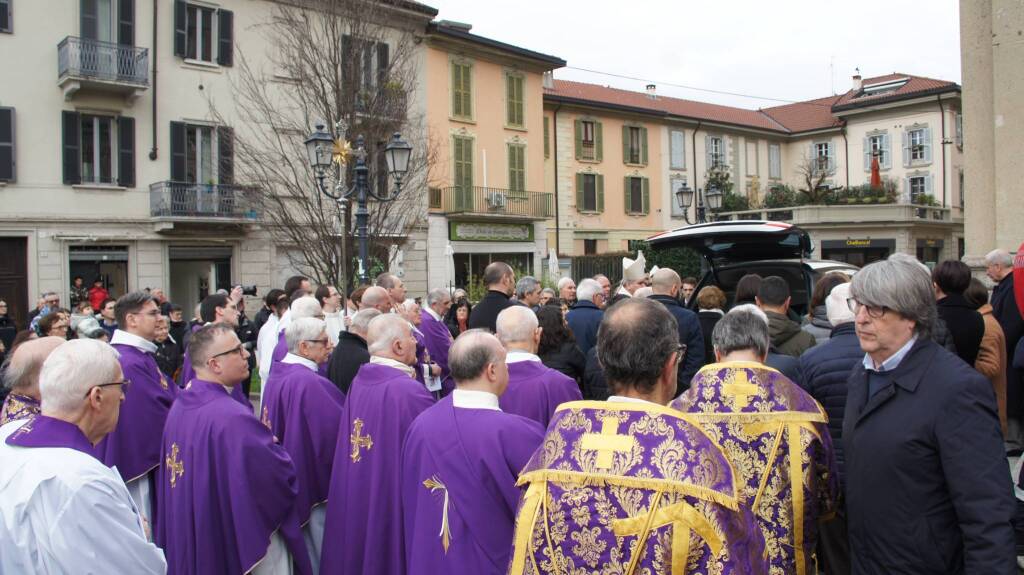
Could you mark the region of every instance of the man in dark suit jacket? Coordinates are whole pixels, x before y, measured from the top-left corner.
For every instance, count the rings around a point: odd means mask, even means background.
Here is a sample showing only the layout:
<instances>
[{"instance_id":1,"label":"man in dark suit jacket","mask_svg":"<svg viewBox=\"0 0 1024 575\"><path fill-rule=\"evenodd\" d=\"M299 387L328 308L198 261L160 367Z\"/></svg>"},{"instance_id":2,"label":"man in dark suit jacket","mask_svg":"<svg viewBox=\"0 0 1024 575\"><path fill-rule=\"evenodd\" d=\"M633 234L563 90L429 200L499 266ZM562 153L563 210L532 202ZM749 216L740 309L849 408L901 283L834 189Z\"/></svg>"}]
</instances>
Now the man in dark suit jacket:
<instances>
[{"instance_id":1,"label":"man in dark suit jacket","mask_svg":"<svg viewBox=\"0 0 1024 575\"><path fill-rule=\"evenodd\" d=\"M596 345L597 337L597 332L603 317L602 305L604 301L603 287L594 279L583 279L577 288L577 301L566 315L566 321L576 340L577 346L585 356Z\"/></svg>"},{"instance_id":2,"label":"man in dark suit jacket","mask_svg":"<svg viewBox=\"0 0 1024 575\"><path fill-rule=\"evenodd\" d=\"M361 310L354 315L348 330L339 332L339 340L330 357L328 368L328 377L342 392L347 394L352 382L360 367L370 361L370 356L366 339L369 323L375 318L381 315L380 311L373 308Z\"/></svg>"},{"instance_id":3,"label":"man in dark suit jacket","mask_svg":"<svg viewBox=\"0 0 1024 575\"><path fill-rule=\"evenodd\" d=\"M1012 366L1012 358L1018 342L1024 335L1024 319L1016 303L1014 293L1013 258L1006 250L997 249L989 253L986 257L988 277L997 283L990 300L993 310L993 315L1002 328L1005 336L1007 359L1006 375L1008 431L1006 441L1008 450L1019 450L1024 448L1024 395L1022 385L1021 371Z\"/></svg>"},{"instance_id":4,"label":"man in dark suit jacket","mask_svg":"<svg viewBox=\"0 0 1024 575\"><path fill-rule=\"evenodd\" d=\"M679 342L686 346L684 359L679 365L677 395L688 389L692 378L703 365L705 357L704 340L699 321L696 313L683 307L678 300L678 296L682 283L680 277L674 270L667 268L661 268L652 275L652 287L654 294L650 298L664 305L677 320L679 333Z\"/></svg>"},{"instance_id":5,"label":"man in dark suit jacket","mask_svg":"<svg viewBox=\"0 0 1024 575\"><path fill-rule=\"evenodd\" d=\"M498 314L506 308L515 305L509 300L516 283L514 271L507 263L495 261L484 268L483 281L489 291L472 310L469 320L469 328L474 329L478 328L487 329L493 334L496 330L496 322Z\"/></svg>"}]
</instances>

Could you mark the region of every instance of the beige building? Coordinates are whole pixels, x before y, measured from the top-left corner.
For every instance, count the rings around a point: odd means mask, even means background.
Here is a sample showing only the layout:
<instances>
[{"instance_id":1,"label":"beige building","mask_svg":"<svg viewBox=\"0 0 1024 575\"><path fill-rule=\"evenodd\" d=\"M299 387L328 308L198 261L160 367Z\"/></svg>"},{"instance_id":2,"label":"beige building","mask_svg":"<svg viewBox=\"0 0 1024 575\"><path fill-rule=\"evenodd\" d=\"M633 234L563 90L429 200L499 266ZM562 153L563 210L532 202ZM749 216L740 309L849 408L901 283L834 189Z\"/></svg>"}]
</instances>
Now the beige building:
<instances>
[{"instance_id":1,"label":"beige building","mask_svg":"<svg viewBox=\"0 0 1024 575\"><path fill-rule=\"evenodd\" d=\"M790 220L811 230L818 256L863 264L895 251L910 252L930 262L962 254L962 171L960 125L960 88L954 83L900 74L865 79L855 76L852 88L842 95L759 110L749 110L660 96L653 85L644 93L556 79L545 92L545 115L555 130L545 175L559 205L558 223L548 236L566 256L626 251L632 241L695 221L695 206L684 214L674 195L682 184L703 189L711 166L726 170L735 192L759 206L770 190L781 185L802 188L802 169L825 173L824 185L834 189L868 184L873 153L879 154L881 176L893 182L897 193L886 204L860 198L826 206L807 206L718 214L722 218Z\"/></svg>"},{"instance_id":2,"label":"beige building","mask_svg":"<svg viewBox=\"0 0 1024 575\"><path fill-rule=\"evenodd\" d=\"M1024 147L1024 44L1020 36L1024 23L1024 4L1007 0L960 0L961 55L964 90L964 160L970 194L966 223L966 262L978 269L984 269L984 255L996 247L1015 252L1024 240L1024 195L1022 189L1024 166L1019 157Z\"/></svg>"}]
</instances>

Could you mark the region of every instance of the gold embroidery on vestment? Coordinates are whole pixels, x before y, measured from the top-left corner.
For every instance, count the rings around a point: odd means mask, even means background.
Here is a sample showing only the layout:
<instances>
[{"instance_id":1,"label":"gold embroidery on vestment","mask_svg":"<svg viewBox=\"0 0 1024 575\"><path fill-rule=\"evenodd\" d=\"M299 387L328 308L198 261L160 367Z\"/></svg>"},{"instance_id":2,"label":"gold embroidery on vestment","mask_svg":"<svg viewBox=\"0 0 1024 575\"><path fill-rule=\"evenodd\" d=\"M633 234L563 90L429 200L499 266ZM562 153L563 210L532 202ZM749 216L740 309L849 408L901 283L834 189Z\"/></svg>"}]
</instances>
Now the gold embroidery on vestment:
<instances>
[{"instance_id":1,"label":"gold embroidery on vestment","mask_svg":"<svg viewBox=\"0 0 1024 575\"><path fill-rule=\"evenodd\" d=\"M372 437L369 435L362 435L362 430L364 423L361 419L356 418L353 423L353 431L350 436L350 440L352 444L352 450L350 455L352 462L359 462L361 459L361 448L365 447L368 452L373 447Z\"/></svg>"},{"instance_id":2,"label":"gold embroidery on vestment","mask_svg":"<svg viewBox=\"0 0 1024 575\"><path fill-rule=\"evenodd\" d=\"M602 420L602 429L600 434L590 433L582 435L581 449L598 451L595 467L602 469L611 469L615 452L630 452L636 440L632 437L627 435L617 435L619 420L612 416L604 416Z\"/></svg>"},{"instance_id":3,"label":"gold embroidery on vestment","mask_svg":"<svg viewBox=\"0 0 1024 575\"><path fill-rule=\"evenodd\" d=\"M165 463L170 473L169 479L172 490L176 485L177 478L183 475L184 471L183 461L178 461L179 447L176 443L172 443L171 452L165 459Z\"/></svg>"},{"instance_id":4,"label":"gold embroidery on vestment","mask_svg":"<svg viewBox=\"0 0 1024 575\"><path fill-rule=\"evenodd\" d=\"M441 490L444 492L444 497L441 528L439 535L441 539L442 544L445 554L449 550L451 536L450 533L448 513L449 505L449 494L448 489L435 475L423 481L423 485L433 493L434 491Z\"/></svg>"},{"instance_id":5,"label":"gold embroidery on vestment","mask_svg":"<svg viewBox=\"0 0 1024 575\"><path fill-rule=\"evenodd\" d=\"M683 500L678 503L657 509L656 513L616 520L612 521L612 529L617 537L638 536L642 540L646 538L643 529L655 529L669 525L672 525L672 560L671 571L672 575L683 575L689 556L690 531L695 531L707 544L716 557L722 550L723 540L706 517Z\"/></svg>"}]
</instances>

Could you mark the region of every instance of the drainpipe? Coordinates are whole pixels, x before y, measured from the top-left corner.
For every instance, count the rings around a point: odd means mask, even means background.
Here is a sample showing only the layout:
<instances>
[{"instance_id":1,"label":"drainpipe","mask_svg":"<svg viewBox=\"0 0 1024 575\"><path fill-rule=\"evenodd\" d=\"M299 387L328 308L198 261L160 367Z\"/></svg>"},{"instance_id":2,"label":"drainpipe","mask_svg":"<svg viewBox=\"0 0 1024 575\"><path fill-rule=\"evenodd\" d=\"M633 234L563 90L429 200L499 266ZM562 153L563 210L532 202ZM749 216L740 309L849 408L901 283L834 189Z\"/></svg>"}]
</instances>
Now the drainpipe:
<instances>
[{"instance_id":1,"label":"drainpipe","mask_svg":"<svg viewBox=\"0 0 1024 575\"><path fill-rule=\"evenodd\" d=\"M560 103L553 111L552 129L550 130L553 141L552 149L554 176L554 201L556 225L555 226L555 236L556 242L555 251L557 256L560 250L560 226L559 205L558 196L559 186L557 135L557 114L561 107Z\"/></svg>"},{"instance_id":2,"label":"drainpipe","mask_svg":"<svg viewBox=\"0 0 1024 575\"><path fill-rule=\"evenodd\" d=\"M156 160L158 156L157 153L157 95L158 55L158 16L159 0L153 0L153 4L152 19L153 23L152 30L152 46L151 48L153 65L151 94L152 102L152 147L149 153L149 160Z\"/></svg>"},{"instance_id":3,"label":"drainpipe","mask_svg":"<svg viewBox=\"0 0 1024 575\"><path fill-rule=\"evenodd\" d=\"M941 129L940 140L942 187L942 207L947 207L946 186L946 168L945 153L947 144L945 122L945 113L941 99L941 95L937 95L937 102L939 106L940 112Z\"/></svg>"},{"instance_id":4,"label":"drainpipe","mask_svg":"<svg viewBox=\"0 0 1024 575\"><path fill-rule=\"evenodd\" d=\"M693 205L696 214L696 208L698 201L699 194L697 181L697 167L696 144L696 136L701 126L702 123L699 119L696 127L693 131L691 139L692 140L691 144L692 162L694 179L692 188L695 192ZM696 220L696 215L695 216L695 222Z\"/></svg>"}]
</instances>

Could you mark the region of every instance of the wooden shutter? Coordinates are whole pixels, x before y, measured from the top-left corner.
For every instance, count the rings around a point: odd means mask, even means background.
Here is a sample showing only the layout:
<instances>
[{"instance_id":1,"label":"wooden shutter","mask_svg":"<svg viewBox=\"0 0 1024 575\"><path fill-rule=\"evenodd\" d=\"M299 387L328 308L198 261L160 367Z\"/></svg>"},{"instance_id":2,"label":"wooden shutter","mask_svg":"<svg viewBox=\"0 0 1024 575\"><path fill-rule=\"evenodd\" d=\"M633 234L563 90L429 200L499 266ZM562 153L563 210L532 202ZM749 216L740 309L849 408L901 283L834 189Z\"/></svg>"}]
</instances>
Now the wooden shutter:
<instances>
[{"instance_id":1,"label":"wooden shutter","mask_svg":"<svg viewBox=\"0 0 1024 575\"><path fill-rule=\"evenodd\" d=\"M624 211L628 214L633 212L632 200L631 195L631 178L627 175L624 179Z\"/></svg>"},{"instance_id":2,"label":"wooden shutter","mask_svg":"<svg viewBox=\"0 0 1024 575\"><path fill-rule=\"evenodd\" d=\"M872 156L871 137L864 137L863 140L863 170L869 172L871 168Z\"/></svg>"},{"instance_id":3,"label":"wooden shutter","mask_svg":"<svg viewBox=\"0 0 1024 575\"><path fill-rule=\"evenodd\" d=\"M233 66L233 12L221 8L218 12L218 44L217 63L222 66Z\"/></svg>"},{"instance_id":4,"label":"wooden shutter","mask_svg":"<svg viewBox=\"0 0 1024 575\"><path fill-rule=\"evenodd\" d=\"M543 119L543 126L544 148L544 157L546 158L550 157L550 146L549 141L550 137L549 128L549 119L546 115Z\"/></svg>"},{"instance_id":5,"label":"wooden shutter","mask_svg":"<svg viewBox=\"0 0 1024 575\"><path fill-rule=\"evenodd\" d=\"M930 173L924 177L924 193L931 196L935 199L933 192L933 175Z\"/></svg>"},{"instance_id":6,"label":"wooden shutter","mask_svg":"<svg viewBox=\"0 0 1024 575\"><path fill-rule=\"evenodd\" d=\"M460 90L459 94L460 98L460 115L468 118L472 118L471 68L469 65L461 64L456 66L460 71L459 76L460 80L459 82Z\"/></svg>"},{"instance_id":7,"label":"wooden shutter","mask_svg":"<svg viewBox=\"0 0 1024 575\"><path fill-rule=\"evenodd\" d=\"M622 139L623 159L623 163L630 164L630 149L629 126L622 126Z\"/></svg>"},{"instance_id":8,"label":"wooden shutter","mask_svg":"<svg viewBox=\"0 0 1024 575\"><path fill-rule=\"evenodd\" d=\"M461 76L461 67L456 63L451 63L451 85L452 103L451 112L452 116L463 116L462 108L461 87L462 83Z\"/></svg>"},{"instance_id":9,"label":"wooden shutter","mask_svg":"<svg viewBox=\"0 0 1024 575\"><path fill-rule=\"evenodd\" d=\"M892 164L892 158L889 133L881 134L881 147L883 151L882 156L882 160L880 168L885 169L891 168Z\"/></svg>"},{"instance_id":10,"label":"wooden shutter","mask_svg":"<svg viewBox=\"0 0 1024 575\"><path fill-rule=\"evenodd\" d=\"M175 182L184 182L186 178L186 124L182 122L172 122L170 124L170 160L171 168L170 179Z\"/></svg>"},{"instance_id":11,"label":"wooden shutter","mask_svg":"<svg viewBox=\"0 0 1024 575\"><path fill-rule=\"evenodd\" d=\"M387 85L389 76L390 56L389 57L390 49L389 45L385 42L380 42L376 44L377 70L377 85L379 90Z\"/></svg>"},{"instance_id":12,"label":"wooden shutter","mask_svg":"<svg viewBox=\"0 0 1024 575\"><path fill-rule=\"evenodd\" d=\"M577 173L575 178L576 182L576 207L578 212L584 211L585 204L584 201L584 196L585 190L584 183L585 175L582 173Z\"/></svg>"},{"instance_id":13,"label":"wooden shutter","mask_svg":"<svg viewBox=\"0 0 1024 575\"><path fill-rule=\"evenodd\" d=\"M73 185L81 183L80 162L80 114L72 111L62 111L62 125L63 141L62 145L63 155L62 161L63 167L63 184Z\"/></svg>"},{"instance_id":14,"label":"wooden shutter","mask_svg":"<svg viewBox=\"0 0 1024 575\"><path fill-rule=\"evenodd\" d=\"M174 55L182 58L186 57L187 33L187 7L186 2L179 0L175 0L174 5Z\"/></svg>"},{"instance_id":15,"label":"wooden shutter","mask_svg":"<svg viewBox=\"0 0 1024 575\"><path fill-rule=\"evenodd\" d=\"M594 121L594 157L595 161L600 162L603 160L603 134L602 123L598 121Z\"/></svg>"},{"instance_id":16,"label":"wooden shutter","mask_svg":"<svg viewBox=\"0 0 1024 575\"><path fill-rule=\"evenodd\" d=\"M902 137L903 167L909 167L911 163L911 156L910 145L909 132L906 130L902 130Z\"/></svg>"},{"instance_id":17,"label":"wooden shutter","mask_svg":"<svg viewBox=\"0 0 1024 575\"><path fill-rule=\"evenodd\" d=\"M714 158L712 144L713 138L709 135L705 135L705 144L706 158L705 171L710 170L714 165Z\"/></svg>"},{"instance_id":18,"label":"wooden shutter","mask_svg":"<svg viewBox=\"0 0 1024 575\"><path fill-rule=\"evenodd\" d=\"M0 109L0 181L12 182L16 180L15 163L15 149L14 138L15 134L14 113L14 108L6 107ZM0 10L5 9L1 5Z\"/></svg>"},{"instance_id":19,"label":"wooden shutter","mask_svg":"<svg viewBox=\"0 0 1024 575\"><path fill-rule=\"evenodd\" d=\"M117 179L118 185L128 188L134 188L136 184L135 155L135 126L134 119L130 117L119 117L117 121L118 153L118 160Z\"/></svg>"},{"instance_id":20,"label":"wooden shutter","mask_svg":"<svg viewBox=\"0 0 1024 575\"><path fill-rule=\"evenodd\" d=\"M117 4L118 18L118 25L117 40L120 45L130 46L134 46L134 22L135 4L134 0L119 0Z\"/></svg>"},{"instance_id":21,"label":"wooden shutter","mask_svg":"<svg viewBox=\"0 0 1024 575\"><path fill-rule=\"evenodd\" d=\"M836 169L835 156L835 147L831 142L827 142L827 164L828 170L832 171Z\"/></svg>"},{"instance_id":22,"label":"wooden shutter","mask_svg":"<svg viewBox=\"0 0 1024 575\"><path fill-rule=\"evenodd\" d=\"M932 160L932 148L933 150L931 135L931 129L927 127L922 129L923 158L924 156L923 162L930 163Z\"/></svg>"},{"instance_id":23,"label":"wooden shutter","mask_svg":"<svg viewBox=\"0 0 1024 575\"><path fill-rule=\"evenodd\" d=\"M218 183L224 185L232 185L236 182L234 181L233 134L233 128L225 126L221 126L217 128L217 150L218 172Z\"/></svg>"},{"instance_id":24,"label":"wooden shutter","mask_svg":"<svg viewBox=\"0 0 1024 575\"><path fill-rule=\"evenodd\" d=\"M525 191L524 156L524 146L513 144L507 144L508 168L508 180L509 190L519 192Z\"/></svg>"},{"instance_id":25,"label":"wooden shutter","mask_svg":"<svg viewBox=\"0 0 1024 575\"><path fill-rule=\"evenodd\" d=\"M12 32L12 27L10 9L10 0L0 0L0 31L5 32Z\"/></svg>"},{"instance_id":26,"label":"wooden shutter","mask_svg":"<svg viewBox=\"0 0 1024 575\"><path fill-rule=\"evenodd\" d=\"M595 176L596 203L597 211L602 213L604 210L604 176L599 174Z\"/></svg>"},{"instance_id":27,"label":"wooden shutter","mask_svg":"<svg viewBox=\"0 0 1024 575\"><path fill-rule=\"evenodd\" d=\"M575 144L575 156L576 160L580 160L582 157L582 143L583 121L579 119L574 120Z\"/></svg>"},{"instance_id":28,"label":"wooden shutter","mask_svg":"<svg viewBox=\"0 0 1024 575\"><path fill-rule=\"evenodd\" d=\"M650 213L650 202L649 181L648 177L641 178L642 200L642 213L646 215Z\"/></svg>"},{"instance_id":29,"label":"wooden shutter","mask_svg":"<svg viewBox=\"0 0 1024 575\"><path fill-rule=\"evenodd\" d=\"M647 138L648 130L644 127L639 128L640 132L640 144L641 148L640 153L640 163L644 165L648 165L648 147Z\"/></svg>"}]
</instances>

